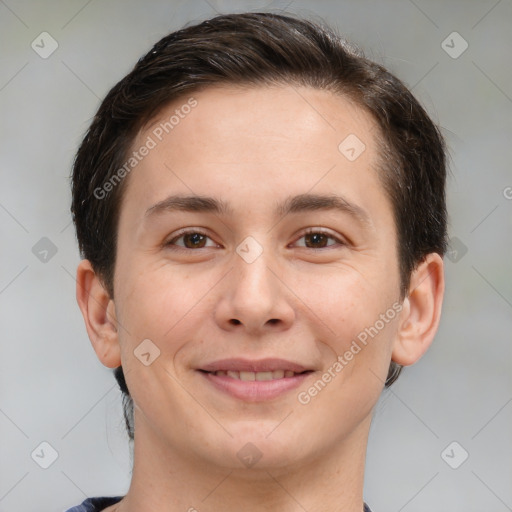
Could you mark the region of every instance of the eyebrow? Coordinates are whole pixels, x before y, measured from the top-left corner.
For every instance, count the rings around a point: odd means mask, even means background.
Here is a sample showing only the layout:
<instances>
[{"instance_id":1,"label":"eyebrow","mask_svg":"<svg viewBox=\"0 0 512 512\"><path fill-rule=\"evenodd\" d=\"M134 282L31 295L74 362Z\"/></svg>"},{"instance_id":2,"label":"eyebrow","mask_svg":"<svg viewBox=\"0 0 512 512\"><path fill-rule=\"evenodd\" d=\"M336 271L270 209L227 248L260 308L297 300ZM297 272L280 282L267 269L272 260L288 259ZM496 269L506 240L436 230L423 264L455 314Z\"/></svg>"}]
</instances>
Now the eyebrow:
<instances>
[{"instance_id":1,"label":"eyebrow","mask_svg":"<svg viewBox=\"0 0 512 512\"><path fill-rule=\"evenodd\" d=\"M289 214L293 214L324 210L336 210L349 215L363 224L371 225L370 215L362 207L350 202L342 196L333 194L326 195L305 193L287 198L284 202L277 204L275 211L276 216L283 217ZM145 218L168 212L176 211L201 212L230 216L234 215L232 208L224 201L212 197L192 195L188 196L182 195L172 195L146 209Z\"/></svg>"},{"instance_id":2,"label":"eyebrow","mask_svg":"<svg viewBox=\"0 0 512 512\"><path fill-rule=\"evenodd\" d=\"M146 210L145 217L147 217L166 212L177 211L200 212L207 212L222 215L232 215L233 211L228 206L226 202L211 197L191 195L192 196L176 195L172 195L155 204Z\"/></svg>"}]
</instances>

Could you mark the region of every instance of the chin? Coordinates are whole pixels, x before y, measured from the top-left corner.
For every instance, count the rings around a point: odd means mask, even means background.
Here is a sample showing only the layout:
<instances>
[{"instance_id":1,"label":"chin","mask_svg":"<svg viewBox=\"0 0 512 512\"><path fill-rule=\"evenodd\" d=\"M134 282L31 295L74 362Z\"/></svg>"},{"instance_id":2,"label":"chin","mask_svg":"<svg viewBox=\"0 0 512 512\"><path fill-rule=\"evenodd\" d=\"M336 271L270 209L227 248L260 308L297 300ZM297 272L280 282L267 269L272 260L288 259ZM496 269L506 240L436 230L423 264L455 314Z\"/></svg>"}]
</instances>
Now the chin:
<instances>
[{"instance_id":1,"label":"chin","mask_svg":"<svg viewBox=\"0 0 512 512\"><path fill-rule=\"evenodd\" d=\"M308 455L304 451L304 445L297 439L283 426L274 420L270 421L263 421L259 420L251 422L244 421L242 425L227 427L233 438L226 435L221 439L217 440L216 446L219 450L215 454L209 453L215 458L218 465L234 470L249 470L255 473L259 470L268 470L288 467Z\"/></svg>"}]
</instances>

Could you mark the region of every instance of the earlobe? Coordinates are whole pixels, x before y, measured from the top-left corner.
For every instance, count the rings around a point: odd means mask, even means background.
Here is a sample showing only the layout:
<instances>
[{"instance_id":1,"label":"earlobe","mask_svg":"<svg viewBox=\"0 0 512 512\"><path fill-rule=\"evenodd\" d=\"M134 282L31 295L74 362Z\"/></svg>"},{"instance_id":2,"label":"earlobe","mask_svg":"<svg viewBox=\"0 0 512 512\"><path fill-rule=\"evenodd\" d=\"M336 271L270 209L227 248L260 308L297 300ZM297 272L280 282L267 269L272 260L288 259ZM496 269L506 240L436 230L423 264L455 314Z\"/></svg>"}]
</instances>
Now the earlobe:
<instances>
[{"instance_id":1,"label":"earlobe","mask_svg":"<svg viewBox=\"0 0 512 512\"><path fill-rule=\"evenodd\" d=\"M403 366L407 366L413 364L421 358L430 346L438 329L444 292L444 269L442 257L436 253L430 253L425 259L412 273L409 293L404 302L404 306L400 316L397 336L393 345L392 360Z\"/></svg>"},{"instance_id":2,"label":"earlobe","mask_svg":"<svg viewBox=\"0 0 512 512\"><path fill-rule=\"evenodd\" d=\"M101 280L94 271L89 260L82 260L77 268L76 287L76 298L82 314L91 343L101 363L110 368L118 367L121 363L120 350L114 301L110 297Z\"/></svg>"}]
</instances>

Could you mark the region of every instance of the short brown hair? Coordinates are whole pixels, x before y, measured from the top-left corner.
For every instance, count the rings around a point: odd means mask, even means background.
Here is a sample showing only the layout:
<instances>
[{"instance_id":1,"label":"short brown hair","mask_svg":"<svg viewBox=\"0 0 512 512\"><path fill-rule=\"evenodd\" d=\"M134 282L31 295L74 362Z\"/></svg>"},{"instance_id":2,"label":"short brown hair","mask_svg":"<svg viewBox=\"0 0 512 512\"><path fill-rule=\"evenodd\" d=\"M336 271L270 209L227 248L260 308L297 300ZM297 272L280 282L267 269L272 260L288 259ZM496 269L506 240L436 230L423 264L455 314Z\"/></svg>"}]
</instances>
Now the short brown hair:
<instances>
[{"instance_id":1,"label":"short brown hair","mask_svg":"<svg viewBox=\"0 0 512 512\"><path fill-rule=\"evenodd\" d=\"M244 13L222 15L171 33L162 39L139 61L131 72L112 88L103 101L77 153L72 174L72 213L81 255L89 260L110 294L114 298L113 280L116 257L117 226L126 178L99 198L98 193L123 165L138 131L169 102L212 85L226 84L248 86L289 84L331 91L349 98L371 115L380 128L381 161L380 178L391 202L396 223L402 299L407 294L411 273L427 254L434 252L444 255L447 247L445 189L446 174L444 141L437 127L404 84L382 66L365 58L328 27L302 19L269 13ZM133 404L121 368L117 367L115 376L123 392L125 416L129 434L133 440ZM401 367L391 361L386 386L390 385L399 375Z\"/></svg>"}]
</instances>

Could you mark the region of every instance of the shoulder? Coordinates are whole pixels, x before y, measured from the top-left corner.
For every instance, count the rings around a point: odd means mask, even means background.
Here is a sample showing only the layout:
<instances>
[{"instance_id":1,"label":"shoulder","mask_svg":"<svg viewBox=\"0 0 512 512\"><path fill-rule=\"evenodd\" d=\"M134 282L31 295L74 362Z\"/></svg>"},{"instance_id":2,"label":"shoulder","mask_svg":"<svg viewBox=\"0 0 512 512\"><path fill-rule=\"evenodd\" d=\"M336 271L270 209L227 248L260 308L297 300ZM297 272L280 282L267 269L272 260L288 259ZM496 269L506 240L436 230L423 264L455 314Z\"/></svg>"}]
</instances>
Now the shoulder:
<instances>
[{"instance_id":1,"label":"shoulder","mask_svg":"<svg viewBox=\"0 0 512 512\"><path fill-rule=\"evenodd\" d=\"M73 507L64 512L99 512L103 510L107 507L119 502L124 496L117 496L115 497L98 497L88 498L79 505Z\"/></svg>"}]
</instances>

